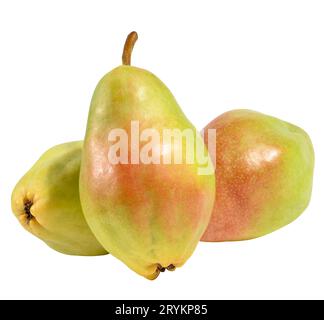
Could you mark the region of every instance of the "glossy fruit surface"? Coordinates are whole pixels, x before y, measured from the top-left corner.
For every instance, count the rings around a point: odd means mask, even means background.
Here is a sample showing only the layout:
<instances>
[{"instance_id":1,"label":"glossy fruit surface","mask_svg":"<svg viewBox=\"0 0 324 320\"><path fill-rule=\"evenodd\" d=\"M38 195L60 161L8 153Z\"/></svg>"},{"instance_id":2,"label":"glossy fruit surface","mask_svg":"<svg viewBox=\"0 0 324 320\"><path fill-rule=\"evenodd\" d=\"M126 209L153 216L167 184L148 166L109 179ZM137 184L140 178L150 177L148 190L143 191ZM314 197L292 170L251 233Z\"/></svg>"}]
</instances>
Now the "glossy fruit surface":
<instances>
[{"instance_id":1,"label":"glossy fruit surface","mask_svg":"<svg viewBox=\"0 0 324 320\"><path fill-rule=\"evenodd\" d=\"M158 78L148 71L127 65L122 65L104 76L96 87L91 103L81 168L80 182L81 202L87 220L92 230L98 239L107 250L140 275L153 280L166 269L172 271L183 265L192 254L209 221L214 200L215 184L214 174L206 175L198 175L198 163L164 164L162 159L160 164L132 163L130 154L127 158L128 163L113 164L108 160L109 147L108 136L112 130L121 129L127 132L128 137L132 137L131 122L138 121L140 133L147 129L152 129L162 136L163 129L195 130L178 105L170 91ZM173 154L181 147L183 155L189 150L183 139L180 143L166 143L159 140L152 142L152 150L160 150L162 154ZM204 149L203 140L199 137L196 143Z\"/></svg>"},{"instance_id":2,"label":"glossy fruit surface","mask_svg":"<svg viewBox=\"0 0 324 320\"><path fill-rule=\"evenodd\" d=\"M233 110L220 116L207 125L205 129L205 142L207 143L207 129L217 129L216 153L212 156L216 159L217 193L211 222L202 239L204 241L227 241L244 240L259 237L274 231L288 224L297 218L307 207L311 197L314 163L314 152L310 138L303 130L293 125L275 118L257 112L246 110Z\"/></svg>"},{"instance_id":3,"label":"glossy fruit surface","mask_svg":"<svg viewBox=\"0 0 324 320\"><path fill-rule=\"evenodd\" d=\"M59 252L71 255L81 255L88 256L105 254L106 252L96 239L87 224L82 212L79 196L79 176L82 148L82 142L72 142L53 147L41 156L41 157L17 184L12 194L12 209L22 226L28 231L45 242L49 246Z\"/></svg>"}]
</instances>

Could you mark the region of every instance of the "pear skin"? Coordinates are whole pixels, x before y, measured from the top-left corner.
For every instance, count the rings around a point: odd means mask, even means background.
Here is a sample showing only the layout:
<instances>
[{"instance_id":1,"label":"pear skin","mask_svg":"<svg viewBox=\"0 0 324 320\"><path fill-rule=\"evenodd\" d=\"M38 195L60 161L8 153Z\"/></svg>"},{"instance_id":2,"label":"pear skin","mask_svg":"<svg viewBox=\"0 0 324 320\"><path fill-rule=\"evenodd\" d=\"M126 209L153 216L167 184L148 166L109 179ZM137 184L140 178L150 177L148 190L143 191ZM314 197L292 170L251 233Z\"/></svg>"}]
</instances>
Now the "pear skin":
<instances>
[{"instance_id":1,"label":"pear skin","mask_svg":"<svg viewBox=\"0 0 324 320\"><path fill-rule=\"evenodd\" d=\"M126 264L130 269L150 280L156 279L164 270L173 271L184 264L194 251L209 222L215 194L215 177L212 169L211 175L198 175L199 163L195 160L192 164L182 163L178 164L154 163L120 163L114 164L108 159L109 147L108 134L119 127L127 132L128 138L132 136L130 125L132 121L138 121L141 132L152 128L162 136L162 130L167 128L184 130L188 129L196 134L196 130L183 113L169 89L152 73L129 65L130 60L129 53L134 44L126 42L123 59L124 63L104 76L96 87L91 103L81 165L80 184L80 195L82 207L88 223L97 238L106 250ZM162 150L164 154L174 155L176 150L182 149L184 155L189 149L183 138L180 143L167 144L160 140L152 142L152 150ZM208 153L198 132L196 144ZM133 32L128 38L132 43L137 37Z\"/></svg>"},{"instance_id":2,"label":"pear skin","mask_svg":"<svg viewBox=\"0 0 324 320\"><path fill-rule=\"evenodd\" d=\"M107 253L95 238L87 224L82 212L79 195L79 177L82 149L82 142L71 142L56 146L44 153L41 157L17 184L12 194L12 209L22 226L28 231L45 242L50 247L55 250L65 254L87 256L103 255Z\"/></svg>"},{"instance_id":3,"label":"pear skin","mask_svg":"<svg viewBox=\"0 0 324 320\"><path fill-rule=\"evenodd\" d=\"M263 236L287 225L299 217L309 204L311 196L315 156L311 140L305 131L300 128L279 119L249 110L233 110L220 116L207 125L205 129L205 138L207 143L208 129L216 129L216 153L214 157L216 161L217 193L211 221L202 239L209 242L247 240Z\"/></svg>"}]
</instances>

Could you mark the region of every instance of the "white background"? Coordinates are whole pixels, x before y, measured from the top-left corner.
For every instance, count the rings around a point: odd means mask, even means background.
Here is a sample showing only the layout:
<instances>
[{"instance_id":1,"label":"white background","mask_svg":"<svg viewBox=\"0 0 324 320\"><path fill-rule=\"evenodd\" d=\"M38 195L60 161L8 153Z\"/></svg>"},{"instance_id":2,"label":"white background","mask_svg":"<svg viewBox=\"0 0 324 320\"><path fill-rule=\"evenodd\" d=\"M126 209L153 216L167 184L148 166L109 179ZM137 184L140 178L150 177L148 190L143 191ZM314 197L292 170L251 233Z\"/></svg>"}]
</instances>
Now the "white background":
<instances>
[{"instance_id":1,"label":"white background","mask_svg":"<svg viewBox=\"0 0 324 320\"><path fill-rule=\"evenodd\" d=\"M168 0L150 1L22 1L13 0L0 2L0 221L0 298L40 298L153 299L324 298L324 251L323 160L324 57L324 2L307 0L237 1L172 1ZM296 222L272 234L249 242L212 244L200 243L193 257L177 272L162 274L158 280L151 282L130 271L112 256L89 258L60 255L23 230L11 213L10 196L15 184L45 150L55 144L83 138L85 129L89 104L93 91L100 77L120 63L122 47L126 36L133 29L139 32L139 39L133 53L133 64L151 70L168 85L189 118L200 129L216 116L232 108L249 108L273 115L303 127L311 135L316 151L316 167L313 198L310 207Z\"/></svg>"}]
</instances>

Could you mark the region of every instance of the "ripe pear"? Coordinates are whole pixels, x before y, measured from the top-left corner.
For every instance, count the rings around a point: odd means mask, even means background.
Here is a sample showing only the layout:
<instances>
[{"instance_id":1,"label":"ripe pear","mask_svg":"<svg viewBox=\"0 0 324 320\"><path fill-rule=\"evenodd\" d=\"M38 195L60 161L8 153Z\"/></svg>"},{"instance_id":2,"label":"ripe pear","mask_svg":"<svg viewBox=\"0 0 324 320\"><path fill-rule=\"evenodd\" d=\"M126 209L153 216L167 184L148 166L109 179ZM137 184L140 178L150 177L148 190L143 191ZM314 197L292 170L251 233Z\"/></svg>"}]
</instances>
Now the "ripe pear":
<instances>
[{"instance_id":1,"label":"ripe pear","mask_svg":"<svg viewBox=\"0 0 324 320\"><path fill-rule=\"evenodd\" d=\"M109 159L111 145L108 138L111 132L123 129L129 138L134 138L131 128L131 121L138 121L141 134L147 129L152 129L161 136L164 128L187 130L197 132L181 110L171 92L158 78L148 71L130 66L130 55L138 34L134 32L128 36L124 49L123 64L105 75L98 84L92 97L81 165L80 184L81 204L87 221L93 232L104 248L127 265L132 270L146 278L152 280L165 270L174 271L177 267L181 267L192 254L209 222L214 201L215 189L215 179L213 167L209 175L198 175L199 164L196 160L190 164L185 161L179 164L166 162L154 163L131 159L129 152L126 160L115 163ZM164 155L173 155L180 150L185 154L190 148L191 144L185 144L183 138L180 142L166 143L160 139L152 141L152 150L159 150ZM196 143L208 153L198 132ZM126 151L131 151L134 147L128 145Z\"/></svg>"},{"instance_id":2,"label":"ripe pear","mask_svg":"<svg viewBox=\"0 0 324 320\"><path fill-rule=\"evenodd\" d=\"M247 110L236 110L225 113L209 123L204 130L206 144L208 139L208 129L217 129L216 154L212 155L216 159L217 193L211 221L202 239L204 241L232 241L253 239L270 233L292 222L303 212L310 202L312 186L314 163L314 152L310 138L302 129L279 119L256 112Z\"/></svg>"},{"instance_id":3,"label":"ripe pear","mask_svg":"<svg viewBox=\"0 0 324 320\"><path fill-rule=\"evenodd\" d=\"M79 196L79 177L82 149L82 142L71 142L56 146L44 153L41 157L17 184L12 194L12 209L22 226L28 231L45 242L50 247L59 252L71 255L78 255L87 256L102 255L107 253L95 238L87 224L82 212Z\"/></svg>"}]
</instances>

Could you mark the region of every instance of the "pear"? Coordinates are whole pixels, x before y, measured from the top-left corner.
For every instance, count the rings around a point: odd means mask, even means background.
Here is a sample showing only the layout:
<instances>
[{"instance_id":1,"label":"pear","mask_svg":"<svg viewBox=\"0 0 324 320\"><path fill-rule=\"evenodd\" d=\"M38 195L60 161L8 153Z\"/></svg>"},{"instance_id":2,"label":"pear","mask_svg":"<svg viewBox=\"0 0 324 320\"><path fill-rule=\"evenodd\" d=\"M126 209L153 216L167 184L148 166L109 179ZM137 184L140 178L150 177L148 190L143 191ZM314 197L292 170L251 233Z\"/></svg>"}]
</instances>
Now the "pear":
<instances>
[{"instance_id":1,"label":"pear","mask_svg":"<svg viewBox=\"0 0 324 320\"><path fill-rule=\"evenodd\" d=\"M130 142L136 135L132 130L131 122L137 122L141 135L145 135L146 130L153 131L161 137L164 129L188 130L196 134L196 130L183 113L168 88L154 74L139 68L130 66L131 53L138 34L132 32L126 40L123 56L123 64L105 75L97 85L92 98L81 164L80 183L80 195L82 207L87 221L93 232L104 248L138 274L150 280L156 279L160 273L166 270L173 271L184 264L194 251L209 222L214 201L215 189L215 179L213 167L210 174L199 174L200 163L196 158L192 163L188 161L173 162L163 161L162 156L170 156L173 160L178 151L193 156L191 145L195 144L208 153L200 136L196 135L196 142L185 143L184 138L171 143L161 139L148 138L153 155L151 161L146 161L144 156L139 162L135 150L140 150L140 155L145 154L145 149L148 145L140 141L140 148L136 149ZM127 146L119 149L120 161L113 162L109 156L114 145L109 140L111 132L126 132L129 139Z\"/></svg>"},{"instance_id":2,"label":"pear","mask_svg":"<svg viewBox=\"0 0 324 320\"><path fill-rule=\"evenodd\" d=\"M217 130L216 139L216 152L213 156L216 161L217 193L211 221L202 239L204 241L232 241L253 239L270 233L294 221L308 206L311 197L314 165L314 152L311 140L305 131L291 124L273 117L249 110L233 110L222 115L215 119L207 125L204 131L205 140L207 144L209 129Z\"/></svg>"},{"instance_id":3,"label":"pear","mask_svg":"<svg viewBox=\"0 0 324 320\"><path fill-rule=\"evenodd\" d=\"M82 142L71 142L56 146L44 153L41 157L17 184L12 194L12 209L22 226L28 231L45 242L50 247L64 254L88 256L102 255L107 253L95 238L87 224L82 212L79 196L79 176L82 148Z\"/></svg>"}]
</instances>

